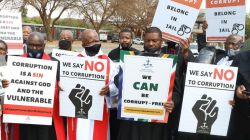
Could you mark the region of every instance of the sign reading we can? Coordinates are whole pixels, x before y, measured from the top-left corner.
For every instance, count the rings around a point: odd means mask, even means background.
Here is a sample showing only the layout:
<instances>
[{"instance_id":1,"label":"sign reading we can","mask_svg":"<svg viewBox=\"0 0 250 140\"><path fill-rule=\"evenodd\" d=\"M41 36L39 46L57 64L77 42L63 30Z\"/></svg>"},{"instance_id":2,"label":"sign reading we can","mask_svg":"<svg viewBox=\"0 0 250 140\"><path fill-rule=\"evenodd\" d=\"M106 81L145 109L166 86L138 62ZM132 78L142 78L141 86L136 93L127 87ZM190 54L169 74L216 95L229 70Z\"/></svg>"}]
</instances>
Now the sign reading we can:
<instances>
[{"instance_id":1,"label":"sign reading we can","mask_svg":"<svg viewBox=\"0 0 250 140\"><path fill-rule=\"evenodd\" d=\"M181 41L179 40L181 39L185 39L189 37L191 33L197 17L198 16L200 5L201 7L202 0L159 0L159 1L153 21L152 26L155 26L161 29L163 36L163 38L177 42Z\"/></svg>"},{"instance_id":2,"label":"sign reading we can","mask_svg":"<svg viewBox=\"0 0 250 140\"><path fill-rule=\"evenodd\" d=\"M245 10L245 0L229 0L225 1L219 0L207 0L206 3L206 8L207 6L206 13L206 17L208 25L208 28L206 32L207 42L225 42L227 37L232 34L237 34L241 36L242 36L243 41L245 37L245 15L246 17ZM215 25L217 26L212 26Z\"/></svg>"}]
</instances>

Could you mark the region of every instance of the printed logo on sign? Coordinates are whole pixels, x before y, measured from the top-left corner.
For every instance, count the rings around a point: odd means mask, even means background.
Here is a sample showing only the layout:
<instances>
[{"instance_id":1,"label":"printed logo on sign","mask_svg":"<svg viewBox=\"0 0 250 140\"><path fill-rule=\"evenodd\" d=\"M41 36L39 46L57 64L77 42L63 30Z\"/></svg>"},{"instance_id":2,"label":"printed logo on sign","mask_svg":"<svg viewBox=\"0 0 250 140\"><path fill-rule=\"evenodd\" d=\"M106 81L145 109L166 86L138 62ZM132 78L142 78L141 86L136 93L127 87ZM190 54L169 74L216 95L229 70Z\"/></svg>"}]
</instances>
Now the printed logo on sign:
<instances>
[{"instance_id":1,"label":"printed logo on sign","mask_svg":"<svg viewBox=\"0 0 250 140\"><path fill-rule=\"evenodd\" d=\"M217 101L212 99L211 97L207 97L207 95L205 94L200 98L202 99L197 100L192 109L193 112L198 122L196 131L197 133L201 133L210 134L212 126L217 119L218 114L219 110L220 109L216 106Z\"/></svg>"},{"instance_id":2,"label":"printed logo on sign","mask_svg":"<svg viewBox=\"0 0 250 140\"><path fill-rule=\"evenodd\" d=\"M203 0L171 0L173 1L187 6L197 9L199 9L201 5L202 1Z\"/></svg>"},{"instance_id":3,"label":"printed logo on sign","mask_svg":"<svg viewBox=\"0 0 250 140\"><path fill-rule=\"evenodd\" d=\"M148 72L153 73L153 69L152 71L153 67L153 65L149 59L148 59L141 65L142 67L140 71L143 72Z\"/></svg>"},{"instance_id":4,"label":"printed logo on sign","mask_svg":"<svg viewBox=\"0 0 250 140\"><path fill-rule=\"evenodd\" d=\"M146 69L147 68L153 67L152 63L151 65L149 58L144 65L143 63L143 65Z\"/></svg>"}]
</instances>

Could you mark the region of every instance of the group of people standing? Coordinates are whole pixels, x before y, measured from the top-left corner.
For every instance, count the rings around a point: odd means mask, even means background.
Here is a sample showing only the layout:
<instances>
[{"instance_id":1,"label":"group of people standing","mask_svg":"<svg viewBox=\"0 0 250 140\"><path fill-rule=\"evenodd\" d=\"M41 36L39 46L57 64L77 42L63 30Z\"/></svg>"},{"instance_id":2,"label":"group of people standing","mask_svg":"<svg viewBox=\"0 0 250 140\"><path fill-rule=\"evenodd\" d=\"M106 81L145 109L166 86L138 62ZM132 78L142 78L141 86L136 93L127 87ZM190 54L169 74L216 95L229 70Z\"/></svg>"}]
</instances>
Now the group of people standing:
<instances>
[{"instance_id":1,"label":"group of people standing","mask_svg":"<svg viewBox=\"0 0 250 140\"><path fill-rule=\"evenodd\" d=\"M250 134L248 131L250 127L250 97L247 91L250 91L250 68L248 64L250 64L250 51L239 53L242 42L242 38L237 35L230 35L225 42L225 51L217 50L213 47L205 45L200 51L199 56L195 58L189 49L190 39L180 40L180 44L171 41L163 40L161 30L156 27L148 27L145 32L143 52L141 52L132 46L133 33L127 29L122 30L119 34L119 43L118 47L109 52L108 57L102 57L109 60L110 70L108 83L101 89L100 96L105 96L107 104L109 107L109 131L107 131L108 139L113 140L209 140L224 139L237 140L250 140ZM118 71L121 50L132 51L136 54L141 54L145 56L156 56L160 57L163 54L173 54L178 56L172 100L164 102L164 108L170 113L169 120L167 124L158 123L140 122L117 119L118 86L119 78ZM237 87L235 90L235 96L234 100L230 102L233 108L232 115L229 128L228 137L220 137L198 134L178 133L178 126L184 90L186 70L188 62L207 63L217 65L221 65L234 66L239 68L237 83ZM59 116L58 108L54 107L53 114L53 126L47 126L20 124L6 124L2 123L1 128L1 138L4 140L45 140L84 140L81 136L81 126L87 123L82 119L67 118ZM24 33L24 44L27 48L22 57L41 59L56 61L51 55L45 53L45 44L43 36L37 32L31 32L29 27L23 27L28 29L28 34ZM101 50L102 46L96 31L87 29L82 32L82 44L83 50L78 54L85 57L90 57L101 58L98 56L105 56ZM61 33L58 45L59 49L72 51L73 35L71 31L66 30ZM55 97L54 106L59 105L59 90L64 90L60 85L60 76L58 71L57 78L57 83L55 91ZM7 56L8 52L7 44L0 39L0 55ZM9 87L9 80L2 80L3 87ZM93 122L89 120L88 123L90 126ZM69 134L69 129L75 132ZM92 135L89 140L95 139Z\"/></svg>"}]
</instances>

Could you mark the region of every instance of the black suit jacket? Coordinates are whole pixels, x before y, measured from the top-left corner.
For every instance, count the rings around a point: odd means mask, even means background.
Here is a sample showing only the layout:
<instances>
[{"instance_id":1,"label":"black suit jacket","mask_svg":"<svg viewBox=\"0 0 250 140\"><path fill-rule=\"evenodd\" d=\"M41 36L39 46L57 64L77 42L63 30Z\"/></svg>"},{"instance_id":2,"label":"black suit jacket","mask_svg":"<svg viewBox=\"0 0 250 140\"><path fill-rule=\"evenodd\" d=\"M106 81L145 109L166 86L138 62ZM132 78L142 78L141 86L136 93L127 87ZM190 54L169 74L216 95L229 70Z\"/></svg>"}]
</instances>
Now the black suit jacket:
<instances>
[{"instance_id":1,"label":"black suit jacket","mask_svg":"<svg viewBox=\"0 0 250 140\"><path fill-rule=\"evenodd\" d=\"M238 73L237 82L237 86L242 85L244 85L247 91L250 91L250 49L249 51L243 52L235 56L234 59L232 66L238 67ZM245 117L250 116L250 100L245 100L239 99L235 94L235 101L236 103L234 108L234 112L237 112L237 115L240 115Z\"/></svg>"},{"instance_id":2,"label":"black suit jacket","mask_svg":"<svg viewBox=\"0 0 250 140\"><path fill-rule=\"evenodd\" d=\"M118 46L118 47L114 49L109 52L108 56L111 60L115 62L119 62L120 60L120 49L121 51L120 46ZM134 51L135 53L140 52L138 50L132 47L130 47L129 51Z\"/></svg>"}]
</instances>

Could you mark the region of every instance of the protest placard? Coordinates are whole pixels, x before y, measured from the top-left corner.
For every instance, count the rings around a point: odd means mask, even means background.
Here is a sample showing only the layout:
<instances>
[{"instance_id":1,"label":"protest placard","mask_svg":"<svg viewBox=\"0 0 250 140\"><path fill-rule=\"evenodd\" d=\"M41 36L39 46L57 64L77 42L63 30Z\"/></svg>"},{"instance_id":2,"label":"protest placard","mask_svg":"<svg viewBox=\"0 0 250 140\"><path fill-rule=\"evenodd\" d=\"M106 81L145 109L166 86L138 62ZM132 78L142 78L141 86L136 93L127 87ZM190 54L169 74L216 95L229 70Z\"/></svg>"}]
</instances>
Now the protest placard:
<instances>
[{"instance_id":1,"label":"protest placard","mask_svg":"<svg viewBox=\"0 0 250 140\"><path fill-rule=\"evenodd\" d=\"M57 68L57 61L42 60L38 59L28 58L13 56L9 56L8 59L7 66L8 72L5 72L6 78L10 83L9 87L5 89L4 106L3 118L3 122L8 123L36 124L45 125L52 125L52 121L53 107L55 91L56 76Z\"/></svg>"},{"instance_id":2,"label":"protest placard","mask_svg":"<svg viewBox=\"0 0 250 140\"><path fill-rule=\"evenodd\" d=\"M182 107L179 127L179 131L185 132L196 133L200 133L214 135L226 136L227 134L231 112L231 106L229 103L230 100L233 100L235 88L236 88L237 71L237 67L219 66L207 64L193 63L188 63L187 73L186 77L184 95Z\"/></svg>"},{"instance_id":3,"label":"protest placard","mask_svg":"<svg viewBox=\"0 0 250 140\"><path fill-rule=\"evenodd\" d=\"M130 119L136 121L153 122L157 122L166 123L169 115L165 112L164 103L168 100L172 93L172 89L170 85L173 85L174 77L173 71L175 71L176 57L173 55L167 55L163 58L155 57L135 56L125 55L124 57L122 56L121 58L124 63L122 70L121 70L123 77L119 72L120 80L122 76L122 84L119 80L119 112L119 117L122 119Z\"/></svg>"},{"instance_id":4,"label":"protest placard","mask_svg":"<svg viewBox=\"0 0 250 140\"><path fill-rule=\"evenodd\" d=\"M152 25L158 27L162 32L163 38L174 41L175 42L179 42L180 39L188 39L191 33L197 17L199 13L199 9L201 5L202 1L203 0L159 0L155 15L153 20Z\"/></svg>"},{"instance_id":5,"label":"protest placard","mask_svg":"<svg viewBox=\"0 0 250 140\"><path fill-rule=\"evenodd\" d=\"M22 20L21 13L19 12L12 12L1 10L0 15L0 40L4 40L7 43L8 47L8 55L19 55L23 54L23 45L22 26Z\"/></svg>"},{"instance_id":6,"label":"protest placard","mask_svg":"<svg viewBox=\"0 0 250 140\"><path fill-rule=\"evenodd\" d=\"M52 57L56 58L56 59L60 60L61 57L66 56L78 56L79 54L79 52L67 51L67 50L53 49L52 52Z\"/></svg>"},{"instance_id":7,"label":"protest placard","mask_svg":"<svg viewBox=\"0 0 250 140\"><path fill-rule=\"evenodd\" d=\"M60 72L60 83L64 91L60 91L60 115L62 116L75 117L96 120L102 120L103 116L104 96L99 95L101 90L105 85L106 80L108 75L109 68L107 64L107 60L103 59L85 57L65 56L65 55L60 57L60 65L61 63Z\"/></svg>"},{"instance_id":8,"label":"protest placard","mask_svg":"<svg viewBox=\"0 0 250 140\"><path fill-rule=\"evenodd\" d=\"M245 35L245 23L246 15L245 8L246 10L245 4L245 0L223 0L225 1L219 0L206 0L206 19L208 24L208 28L206 31L206 38L207 42L225 42L227 37L232 34L236 34L241 35L244 41Z\"/></svg>"}]
</instances>

